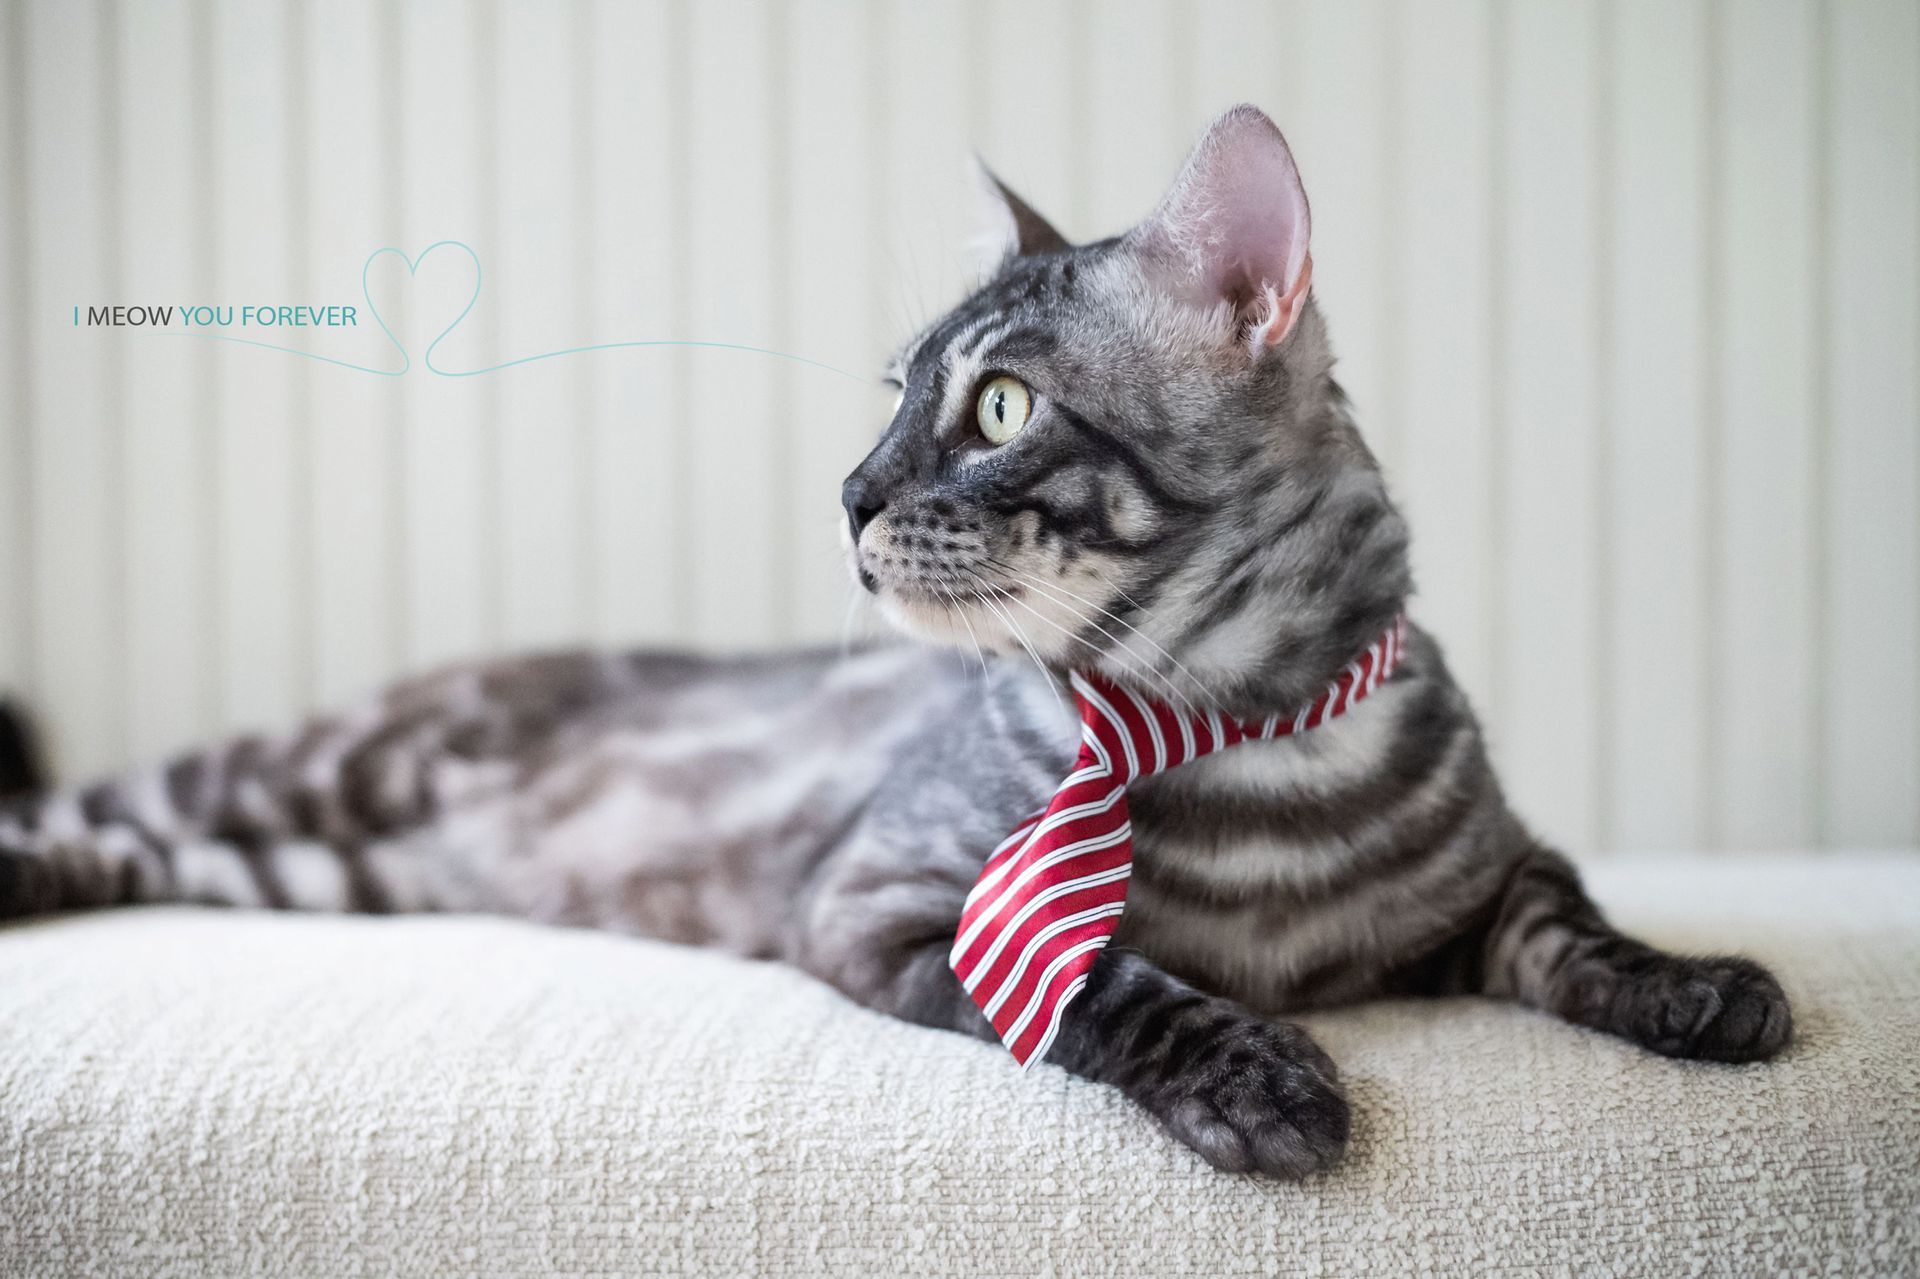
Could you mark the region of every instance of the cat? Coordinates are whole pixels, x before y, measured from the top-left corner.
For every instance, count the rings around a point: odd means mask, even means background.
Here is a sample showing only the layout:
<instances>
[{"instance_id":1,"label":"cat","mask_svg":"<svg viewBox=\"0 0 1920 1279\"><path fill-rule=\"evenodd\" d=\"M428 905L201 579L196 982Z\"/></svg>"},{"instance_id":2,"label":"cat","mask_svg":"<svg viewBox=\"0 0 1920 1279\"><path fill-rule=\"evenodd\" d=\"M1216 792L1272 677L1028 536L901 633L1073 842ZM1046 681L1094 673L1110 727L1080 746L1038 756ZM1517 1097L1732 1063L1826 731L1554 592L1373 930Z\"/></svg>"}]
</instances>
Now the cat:
<instances>
[{"instance_id":1,"label":"cat","mask_svg":"<svg viewBox=\"0 0 1920 1279\"><path fill-rule=\"evenodd\" d=\"M1287 143L1263 113L1241 105L1212 123L1158 209L1124 235L1076 247L984 170L1006 247L987 281L902 349L889 370L900 401L877 444L843 486L843 538L857 585L924 645L745 657L573 652L468 665L424 676L282 737L242 737L120 779L41 796L0 816L0 914L156 901L353 911L489 911L701 945L794 964L863 1004L918 1024L994 1037L947 964L964 901L990 851L1048 798L1073 760L1079 732L1061 677L1085 669L1164 701L1249 716L1294 713L1399 615L1412 591L1406 526L1353 422L1311 289L1310 210ZM1218 1168L1301 1178L1333 1166L1351 1122L1334 1063L1287 1014L1378 996L1478 994L1516 1001L1674 1057L1740 1062L1773 1057L1791 1038L1789 1003L1772 975L1748 959L1672 956L1616 933L1588 898L1571 863L1531 835L1505 804L1472 712L1431 635L1412 625L1394 675L1347 713L1299 735L1237 746L1137 783L1130 792L1135 858L1124 916L1049 1048L1047 1061L1118 1089Z\"/></svg>"}]
</instances>

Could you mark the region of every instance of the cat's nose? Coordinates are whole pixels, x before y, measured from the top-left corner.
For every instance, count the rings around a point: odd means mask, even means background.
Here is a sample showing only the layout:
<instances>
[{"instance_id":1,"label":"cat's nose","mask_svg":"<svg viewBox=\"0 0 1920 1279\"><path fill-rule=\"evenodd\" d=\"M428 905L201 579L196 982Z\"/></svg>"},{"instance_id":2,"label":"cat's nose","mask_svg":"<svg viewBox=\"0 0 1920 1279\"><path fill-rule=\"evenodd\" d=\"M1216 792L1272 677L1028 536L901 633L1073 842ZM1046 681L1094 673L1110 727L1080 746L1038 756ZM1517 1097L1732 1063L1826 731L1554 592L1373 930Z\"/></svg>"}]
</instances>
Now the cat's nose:
<instances>
[{"instance_id":1,"label":"cat's nose","mask_svg":"<svg viewBox=\"0 0 1920 1279\"><path fill-rule=\"evenodd\" d=\"M857 472L842 485L842 505L847 515L849 528L853 541L857 543L863 530L884 508L885 502Z\"/></svg>"}]
</instances>

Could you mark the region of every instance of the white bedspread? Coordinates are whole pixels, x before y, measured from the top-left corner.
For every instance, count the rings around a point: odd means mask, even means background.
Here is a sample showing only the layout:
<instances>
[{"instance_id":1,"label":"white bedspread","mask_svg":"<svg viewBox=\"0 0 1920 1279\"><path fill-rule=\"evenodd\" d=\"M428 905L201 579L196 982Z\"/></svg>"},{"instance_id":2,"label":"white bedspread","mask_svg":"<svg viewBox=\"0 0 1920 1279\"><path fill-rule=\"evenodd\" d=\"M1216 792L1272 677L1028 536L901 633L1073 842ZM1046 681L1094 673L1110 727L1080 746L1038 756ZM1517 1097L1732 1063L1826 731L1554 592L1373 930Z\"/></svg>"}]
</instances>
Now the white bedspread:
<instances>
[{"instance_id":1,"label":"white bedspread","mask_svg":"<svg viewBox=\"0 0 1920 1279\"><path fill-rule=\"evenodd\" d=\"M766 1274L1483 1274L1527 1266L1588 1273L1914 1272L1920 1258L1920 855L1640 861L1595 866L1595 890L1620 922L1675 948L1740 948L1774 965L1796 1002L1798 1043L1780 1063L1744 1068L1676 1064L1516 1008L1477 1001L1385 1004L1306 1019L1344 1069L1357 1114L1350 1158L1332 1177L1292 1186L1214 1173L1112 1092L1043 1067L1023 1079L997 1048L870 1015L793 972L666 946L475 918L347 919L149 909L0 928L0 1272L7 1275Z\"/></svg>"}]
</instances>

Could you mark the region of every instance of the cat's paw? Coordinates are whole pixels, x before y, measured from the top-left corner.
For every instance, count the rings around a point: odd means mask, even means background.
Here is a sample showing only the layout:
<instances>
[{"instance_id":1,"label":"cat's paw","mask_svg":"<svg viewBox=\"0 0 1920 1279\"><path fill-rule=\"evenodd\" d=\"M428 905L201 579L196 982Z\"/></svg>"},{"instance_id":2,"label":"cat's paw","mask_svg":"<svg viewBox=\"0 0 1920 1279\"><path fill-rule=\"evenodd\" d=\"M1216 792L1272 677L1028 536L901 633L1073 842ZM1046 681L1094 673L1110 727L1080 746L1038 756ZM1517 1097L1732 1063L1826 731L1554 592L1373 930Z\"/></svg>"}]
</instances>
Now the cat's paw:
<instances>
[{"instance_id":1,"label":"cat's paw","mask_svg":"<svg viewBox=\"0 0 1920 1279\"><path fill-rule=\"evenodd\" d=\"M1331 1168L1345 1151L1350 1125L1349 1109L1330 1058L1299 1027L1265 1022L1249 1016L1235 1019L1173 1066L1170 1074L1154 1092L1151 1107L1164 1125L1179 1139L1217 1168L1235 1172L1260 1172L1287 1178L1304 1177Z\"/></svg>"},{"instance_id":2,"label":"cat's paw","mask_svg":"<svg viewBox=\"0 0 1920 1279\"><path fill-rule=\"evenodd\" d=\"M1748 1062L1768 1059L1779 1053L1791 1039L1792 1021L1788 1000L1775 978L1764 968L1749 960L1733 957L1697 959L1662 955L1657 963L1621 979L1613 997L1614 1022L1621 1032L1654 1052L1673 1057L1728 1062Z\"/></svg>"}]
</instances>

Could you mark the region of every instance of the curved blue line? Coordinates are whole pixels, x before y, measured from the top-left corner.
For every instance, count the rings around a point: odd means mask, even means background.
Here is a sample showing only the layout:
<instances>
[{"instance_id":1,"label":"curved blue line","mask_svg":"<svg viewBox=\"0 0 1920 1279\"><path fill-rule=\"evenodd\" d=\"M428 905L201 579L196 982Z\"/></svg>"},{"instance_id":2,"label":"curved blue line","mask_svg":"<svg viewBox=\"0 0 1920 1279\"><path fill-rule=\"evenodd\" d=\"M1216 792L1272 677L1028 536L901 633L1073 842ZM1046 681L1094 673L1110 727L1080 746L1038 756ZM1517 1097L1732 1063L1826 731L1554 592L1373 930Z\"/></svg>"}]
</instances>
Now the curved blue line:
<instances>
[{"instance_id":1,"label":"curved blue line","mask_svg":"<svg viewBox=\"0 0 1920 1279\"><path fill-rule=\"evenodd\" d=\"M454 371L439 368L427 359L427 367L438 376L461 378L483 375L516 366L560 357L613 349L657 347L685 347L727 350L768 355L837 374L864 384L867 380L858 375L823 362L771 348L735 343L695 340L640 340L599 344L577 348L572 348L523 357L474 370Z\"/></svg>"}]
</instances>

